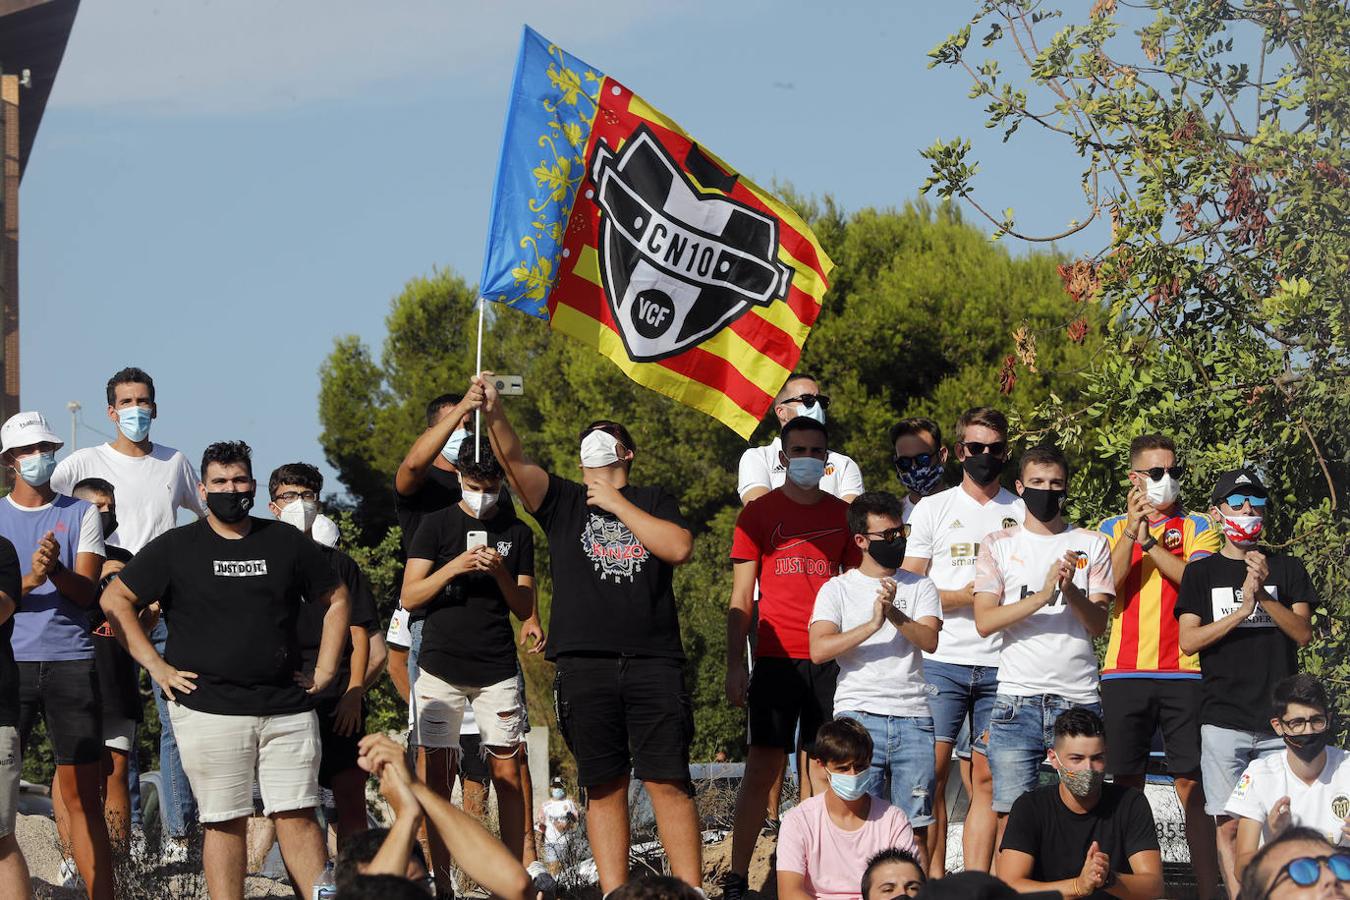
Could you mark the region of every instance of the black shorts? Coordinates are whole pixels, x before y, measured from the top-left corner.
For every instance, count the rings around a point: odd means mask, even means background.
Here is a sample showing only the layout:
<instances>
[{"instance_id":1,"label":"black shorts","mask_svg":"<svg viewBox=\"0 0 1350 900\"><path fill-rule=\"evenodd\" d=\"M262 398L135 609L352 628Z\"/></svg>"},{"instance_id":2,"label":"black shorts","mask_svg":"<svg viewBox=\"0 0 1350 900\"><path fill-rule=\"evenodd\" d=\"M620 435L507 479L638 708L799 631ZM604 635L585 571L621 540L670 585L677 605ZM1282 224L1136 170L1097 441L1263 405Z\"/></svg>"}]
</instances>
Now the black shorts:
<instances>
[{"instance_id":1,"label":"black shorts","mask_svg":"<svg viewBox=\"0 0 1350 900\"><path fill-rule=\"evenodd\" d=\"M331 790L333 777L348 770L358 768L359 742L365 733L365 710L363 705L361 720L351 736L338 735L334 730L336 708L339 698L321 699L315 708L318 717L321 746L321 756L318 780L320 786Z\"/></svg>"},{"instance_id":2,"label":"black shorts","mask_svg":"<svg viewBox=\"0 0 1350 900\"><path fill-rule=\"evenodd\" d=\"M755 660L748 693L749 745L778 747L789 753L798 750L809 750L821 725L832 718L834 696L839 666L834 661L819 666L807 660L766 657Z\"/></svg>"},{"instance_id":3,"label":"black shorts","mask_svg":"<svg viewBox=\"0 0 1350 900\"><path fill-rule=\"evenodd\" d=\"M459 773L464 780L473 782L486 786L490 780L490 772L488 764L481 750L480 734L461 734L459 739L461 750Z\"/></svg>"},{"instance_id":4,"label":"black shorts","mask_svg":"<svg viewBox=\"0 0 1350 900\"><path fill-rule=\"evenodd\" d=\"M29 738L39 716L43 716L56 765L80 765L101 762L104 745L101 696L94 658L82 660L31 662L19 662L19 729L22 751L26 757Z\"/></svg>"},{"instance_id":5,"label":"black shorts","mask_svg":"<svg viewBox=\"0 0 1350 900\"><path fill-rule=\"evenodd\" d=\"M562 736L577 762L578 782L582 787L596 787L632 773L641 780L676 781L690 788L689 751L693 733L692 701L684 685L683 661L665 658L563 654L557 657L554 687L555 711Z\"/></svg>"},{"instance_id":6,"label":"black shorts","mask_svg":"<svg viewBox=\"0 0 1350 900\"><path fill-rule=\"evenodd\" d=\"M1201 680L1196 679L1130 678L1106 678L1100 683L1107 742L1107 771L1116 775L1136 775L1146 773L1154 733L1161 728L1168 774L1175 776L1200 772L1201 764L1200 735Z\"/></svg>"}]
</instances>

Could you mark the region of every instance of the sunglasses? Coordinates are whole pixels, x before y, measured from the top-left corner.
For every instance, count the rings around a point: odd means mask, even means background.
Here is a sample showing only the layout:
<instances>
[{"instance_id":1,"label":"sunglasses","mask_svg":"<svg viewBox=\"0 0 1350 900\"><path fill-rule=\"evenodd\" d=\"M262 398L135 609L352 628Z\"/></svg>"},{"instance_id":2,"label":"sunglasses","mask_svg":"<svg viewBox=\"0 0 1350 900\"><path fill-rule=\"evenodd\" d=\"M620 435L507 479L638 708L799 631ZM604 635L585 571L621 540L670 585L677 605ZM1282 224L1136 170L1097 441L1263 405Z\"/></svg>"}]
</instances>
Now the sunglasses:
<instances>
[{"instance_id":1,"label":"sunglasses","mask_svg":"<svg viewBox=\"0 0 1350 900\"><path fill-rule=\"evenodd\" d=\"M1240 508L1245 503L1249 502L1253 508L1265 508L1268 499L1264 496L1260 496L1247 494L1230 494L1222 499L1230 506L1235 509Z\"/></svg>"},{"instance_id":2,"label":"sunglasses","mask_svg":"<svg viewBox=\"0 0 1350 900\"><path fill-rule=\"evenodd\" d=\"M896 528L888 529L881 532L864 532L863 535L870 538L876 538L888 543L893 542L905 536L905 531L903 526Z\"/></svg>"},{"instance_id":3,"label":"sunglasses","mask_svg":"<svg viewBox=\"0 0 1350 900\"><path fill-rule=\"evenodd\" d=\"M893 457L892 461L897 470L909 471L918 468L926 468L937 459L937 453L923 453L915 456L901 456L897 455Z\"/></svg>"},{"instance_id":4,"label":"sunglasses","mask_svg":"<svg viewBox=\"0 0 1350 900\"><path fill-rule=\"evenodd\" d=\"M829 396L822 394L814 394L806 393L795 397L787 398L782 401L782 405L794 403L800 403L807 409L813 408L818 401L824 410L829 408L831 402Z\"/></svg>"},{"instance_id":5,"label":"sunglasses","mask_svg":"<svg viewBox=\"0 0 1350 900\"><path fill-rule=\"evenodd\" d=\"M1299 887L1311 887L1319 881L1322 867L1325 865L1339 882L1350 881L1350 854L1339 853L1331 856L1303 857L1292 860L1282 868L1265 893L1267 897L1287 878Z\"/></svg>"},{"instance_id":6,"label":"sunglasses","mask_svg":"<svg viewBox=\"0 0 1350 900\"><path fill-rule=\"evenodd\" d=\"M1169 475L1174 479L1180 480L1184 474L1184 467L1179 465L1167 467L1156 466L1146 469L1134 469L1133 471L1139 474L1143 474L1153 481L1159 481L1163 478L1164 474Z\"/></svg>"},{"instance_id":7,"label":"sunglasses","mask_svg":"<svg viewBox=\"0 0 1350 900\"><path fill-rule=\"evenodd\" d=\"M1007 441L1002 441L990 443L986 443L975 441L961 441L957 443L966 449L969 455L974 456L982 455L987 452L996 457L1001 457L1006 453L1008 446Z\"/></svg>"}]
</instances>

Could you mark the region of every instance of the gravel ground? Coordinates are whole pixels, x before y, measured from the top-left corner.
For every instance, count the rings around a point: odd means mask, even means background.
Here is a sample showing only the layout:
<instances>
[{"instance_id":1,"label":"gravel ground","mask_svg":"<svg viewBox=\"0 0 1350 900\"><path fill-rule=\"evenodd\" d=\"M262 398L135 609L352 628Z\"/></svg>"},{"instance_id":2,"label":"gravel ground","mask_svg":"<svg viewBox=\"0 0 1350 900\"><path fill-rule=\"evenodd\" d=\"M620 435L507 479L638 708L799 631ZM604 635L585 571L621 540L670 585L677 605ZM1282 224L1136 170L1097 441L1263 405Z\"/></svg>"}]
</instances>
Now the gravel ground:
<instances>
[{"instance_id":1,"label":"gravel ground","mask_svg":"<svg viewBox=\"0 0 1350 900\"><path fill-rule=\"evenodd\" d=\"M84 900L84 891L59 887L59 873L61 857L54 821L43 816L19 815L16 829L16 837L28 863L34 896L40 900ZM139 898L144 897L165 900L204 900L207 896L200 872L187 872L184 867L137 867L137 871L124 875L119 886L119 897ZM247 898L294 897L289 884L255 877L248 879L245 893Z\"/></svg>"}]
</instances>

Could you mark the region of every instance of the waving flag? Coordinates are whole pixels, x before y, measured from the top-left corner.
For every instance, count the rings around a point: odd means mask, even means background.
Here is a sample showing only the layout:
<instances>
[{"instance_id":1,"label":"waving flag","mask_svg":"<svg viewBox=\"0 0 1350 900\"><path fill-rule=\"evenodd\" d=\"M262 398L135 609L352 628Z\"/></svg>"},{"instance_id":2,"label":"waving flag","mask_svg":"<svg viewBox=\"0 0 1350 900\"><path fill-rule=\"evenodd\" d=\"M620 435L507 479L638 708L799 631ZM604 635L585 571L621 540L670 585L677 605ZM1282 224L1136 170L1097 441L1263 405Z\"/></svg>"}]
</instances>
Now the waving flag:
<instances>
[{"instance_id":1,"label":"waving flag","mask_svg":"<svg viewBox=\"0 0 1350 900\"><path fill-rule=\"evenodd\" d=\"M593 346L637 382L717 418L748 439L800 357L801 349L818 315L832 264L805 223L784 203L745 179L619 82L554 46L527 26L517 63L489 229L489 241L480 289L484 297L550 320L552 328Z\"/></svg>"}]
</instances>

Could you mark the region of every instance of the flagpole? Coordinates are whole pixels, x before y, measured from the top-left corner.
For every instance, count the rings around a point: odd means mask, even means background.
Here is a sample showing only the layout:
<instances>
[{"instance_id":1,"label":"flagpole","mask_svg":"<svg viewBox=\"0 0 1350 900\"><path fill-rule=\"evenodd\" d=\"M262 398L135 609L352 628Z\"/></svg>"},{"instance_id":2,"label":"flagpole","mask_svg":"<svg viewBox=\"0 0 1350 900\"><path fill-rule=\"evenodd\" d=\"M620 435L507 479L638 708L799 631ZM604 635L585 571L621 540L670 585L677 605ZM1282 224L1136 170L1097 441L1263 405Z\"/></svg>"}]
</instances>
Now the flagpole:
<instances>
[{"instance_id":1,"label":"flagpole","mask_svg":"<svg viewBox=\"0 0 1350 900\"><path fill-rule=\"evenodd\" d=\"M478 313L477 340L475 375L481 375L482 367L483 327L485 298L480 295ZM481 408L475 410L475 462L481 462Z\"/></svg>"}]
</instances>

